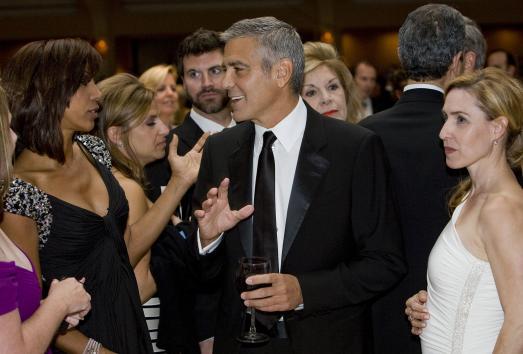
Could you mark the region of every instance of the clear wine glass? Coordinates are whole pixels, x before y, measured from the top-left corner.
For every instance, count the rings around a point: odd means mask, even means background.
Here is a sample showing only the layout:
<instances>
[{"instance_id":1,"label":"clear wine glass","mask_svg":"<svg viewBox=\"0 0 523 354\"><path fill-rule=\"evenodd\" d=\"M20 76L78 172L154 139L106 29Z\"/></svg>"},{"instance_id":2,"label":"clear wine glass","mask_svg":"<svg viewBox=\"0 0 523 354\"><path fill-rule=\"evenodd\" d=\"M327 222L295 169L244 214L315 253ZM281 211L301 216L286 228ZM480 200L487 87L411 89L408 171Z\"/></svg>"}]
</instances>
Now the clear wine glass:
<instances>
[{"instance_id":1,"label":"clear wine glass","mask_svg":"<svg viewBox=\"0 0 523 354\"><path fill-rule=\"evenodd\" d=\"M271 284L265 284L249 285L245 282L248 277L257 274L265 274L271 272L271 263L268 257L242 257L238 262L238 267L236 275L236 285L240 294L246 291L250 291L269 286ZM267 342L271 338L263 333L257 332L255 322L255 308L249 306L250 316L250 327L248 331L243 333L237 340L242 343L255 344Z\"/></svg>"}]
</instances>

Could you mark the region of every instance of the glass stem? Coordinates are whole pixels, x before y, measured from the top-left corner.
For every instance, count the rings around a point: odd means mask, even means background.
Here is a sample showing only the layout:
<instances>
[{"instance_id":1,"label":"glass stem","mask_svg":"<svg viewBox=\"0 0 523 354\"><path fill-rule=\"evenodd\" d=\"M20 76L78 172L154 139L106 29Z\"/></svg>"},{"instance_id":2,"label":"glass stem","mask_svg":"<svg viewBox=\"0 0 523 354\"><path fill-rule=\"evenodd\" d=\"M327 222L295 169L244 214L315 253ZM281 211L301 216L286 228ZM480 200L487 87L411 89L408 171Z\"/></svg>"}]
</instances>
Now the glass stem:
<instances>
[{"instance_id":1,"label":"glass stem","mask_svg":"<svg viewBox=\"0 0 523 354\"><path fill-rule=\"evenodd\" d=\"M251 315L250 319L250 323L249 334L256 334L255 317L255 308L251 307L250 310Z\"/></svg>"}]
</instances>

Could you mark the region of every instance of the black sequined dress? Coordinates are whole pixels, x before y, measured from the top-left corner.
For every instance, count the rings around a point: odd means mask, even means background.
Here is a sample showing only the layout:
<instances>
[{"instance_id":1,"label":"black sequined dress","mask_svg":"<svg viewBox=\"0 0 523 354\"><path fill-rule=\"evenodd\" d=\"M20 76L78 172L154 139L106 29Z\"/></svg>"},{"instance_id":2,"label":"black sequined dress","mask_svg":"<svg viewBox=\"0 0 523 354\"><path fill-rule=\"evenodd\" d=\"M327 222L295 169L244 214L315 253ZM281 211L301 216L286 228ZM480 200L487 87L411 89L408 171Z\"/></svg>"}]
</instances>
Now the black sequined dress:
<instances>
[{"instance_id":1,"label":"black sequined dress","mask_svg":"<svg viewBox=\"0 0 523 354\"><path fill-rule=\"evenodd\" d=\"M85 288L91 295L92 310L77 328L85 335L98 341L106 348L121 354L131 354L152 353L147 327L142 310L137 286L133 270L131 266L123 236L128 216L128 205L123 191L110 171L110 156L100 139L86 135L75 137L99 172L106 186L109 196L109 207L106 215L102 217L90 211L74 205L45 193L29 183L19 179L14 180L5 199L5 211L29 217L36 221L39 235L40 249L39 255L44 285L53 279L72 276L79 278L85 277Z\"/></svg>"}]
</instances>

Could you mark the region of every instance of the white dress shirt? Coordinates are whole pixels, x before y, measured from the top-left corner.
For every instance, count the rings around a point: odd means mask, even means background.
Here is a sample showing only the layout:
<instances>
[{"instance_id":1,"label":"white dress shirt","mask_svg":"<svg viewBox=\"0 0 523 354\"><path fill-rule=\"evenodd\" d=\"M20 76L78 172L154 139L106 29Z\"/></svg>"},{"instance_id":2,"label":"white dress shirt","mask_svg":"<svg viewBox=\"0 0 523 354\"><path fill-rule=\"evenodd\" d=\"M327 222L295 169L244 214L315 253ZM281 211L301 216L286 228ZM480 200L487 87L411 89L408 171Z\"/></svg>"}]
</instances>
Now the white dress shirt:
<instances>
[{"instance_id":1,"label":"white dress shirt","mask_svg":"<svg viewBox=\"0 0 523 354\"><path fill-rule=\"evenodd\" d=\"M361 118L365 118L373 114L374 113L373 110L372 101L370 97L368 97L362 101L362 105L364 109L363 117Z\"/></svg>"},{"instance_id":2,"label":"white dress shirt","mask_svg":"<svg viewBox=\"0 0 523 354\"><path fill-rule=\"evenodd\" d=\"M255 124L255 135L252 164L253 168L252 181L252 200L254 196L258 160L263 144L263 133L270 129L275 135L277 139L272 146L275 164L275 201L277 236L279 270L281 267L281 260L287 213L290 196L300 149L306 124L307 109L300 96L297 106L273 128L267 129ZM217 247L221 241L221 235L217 240L203 248L198 236L198 244L201 255L206 254L213 251Z\"/></svg>"},{"instance_id":3,"label":"white dress shirt","mask_svg":"<svg viewBox=\"0 0 523 354\"><path fill-rule=\"evenodd\" d=\"M236 123L232 118L229 125L225 127L205 117L198 113L192 108L190 112L190 117L198 126L203 132L207 132L212 134L223 131L223 129L232 127L236 125Z\"/></svg>"},{"instance_id":4,"label":"white dress shirt","mask_svg":"<svg viewBox=\"0 0 523 354\"><path fill-rule=\"evenodd\" d=\"M436 85L430 84L423 84L419 83L417 84L410 84L405 86L403 90L405 92L409 90L418 89L430 89L438 91L444 94L444 90L440 87Z\"/></svg>"}]
</instances>

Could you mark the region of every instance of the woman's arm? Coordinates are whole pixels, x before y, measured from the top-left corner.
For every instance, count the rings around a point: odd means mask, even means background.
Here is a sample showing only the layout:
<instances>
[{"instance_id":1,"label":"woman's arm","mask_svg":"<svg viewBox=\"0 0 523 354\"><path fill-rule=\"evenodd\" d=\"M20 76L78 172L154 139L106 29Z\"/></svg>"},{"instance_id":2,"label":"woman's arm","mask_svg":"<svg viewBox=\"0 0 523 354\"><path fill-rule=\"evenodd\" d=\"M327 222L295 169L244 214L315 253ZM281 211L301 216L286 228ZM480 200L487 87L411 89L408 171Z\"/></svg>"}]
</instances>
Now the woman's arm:
<instances>
[{"instance_id":1,"label":"woman's arm","mask_svg":"<svg viewBox=\"0 0 523 354\"><path fill-rule=\"evenodd\" d=\"M130 225L126 231L126 242L131 264L134 268L139 261L149 250L169 221L179 203L186 192L195 181L198 173L201 157L201 151L208 135L204 134L189 153L183 156L179 156L176 151L178 139L175 134L169 148L169 161L172 172L171 177L164 191L154 204L135 222L129 222ZM121 184L125 192L128 200L131 213L132 204L137 203L141 204L146 203L146 198L144 193L140 187L141 194L136 190L137 184L132 186L130 182L128 188Z\"/></svg>"},{"instance_id":2,"label":"woman's arm","mask_svg":"<svg viewBox=\"0 0 523 354\"><path fill-rule=\"evenodd\" d=\"M521 295L523 291L523 206L521 201L515 201L502 197L496 197L487 201L480 212L478 223L478 229L491 266L500 300L504 313L504 321L494 349L494 353L523 353L523 307L521 303Z\"/></svg>"},{"instance_id":3,"label":"woman's arm","mask_svg":"<svg viewBox=\"0 0 523 354\"><path fill-rule=\"evenodd\" d=\"M5 233L28 257L34 266L35 270L40 286L42 285L41 274L41 269L39 259L39 242L36 222L31 218L7 212L3 212L3 221L0 223L0 227Z\"/></svg>"},{"instance_id":4,"label":"woman's arm","mask_svg":"<svg viewBox=\"0 0 523 354\"><path fill-rule=\"evenodd\" d=\"M151 204L147 199L143 190L140 185L133 180L128 178L117 172L116 171L115 175L126 196L129 205L128 228L132 227L137 223L144 223L143 218L147 213ZM156 291L156 284L149 268L150 256L150 249L134 267L134 271L137 282L141 303L146 302ZM163 219L158 220L155 225L151 225L144 237L154 237L155 240L162 231L167 223L167 221L162 224ZM145 227L146 225L141 226Z\"/></svg>"},{"instance_id":5,"label":"woman's arm","mask_svg":"<svg viewBox=\"0 0 523 354\"><path fill-rule=\"evenodd\" d=\"M82 284L73 278L69 278L62 281L53 281L50 288L49 295L42 303L32 316L22 323L20 317L18 309L12 311L0 316L0 353L22 353L27 354L36 353L40 354L44 352L49 345L58 327L64 318L69 315L75 315L82 319L87 314L90 309L90 296L84 289Z\"/></svg>"},{"instance_id":6,"label":"woman's arm","mask_svg":"<svg viewBox=\"0 0 523 354\"><path fill-rule=\"evenodd\" d=\"M140 299L142 304L148 301L157 291L156 284L155 280L149 268L151 254L150 250L138 263L135 267L134 271L136 278L140 296Z\"/></svg>"},{"instance_id":7,"label":"woman's arm","mask_svg":"<svg viewBox=\"0 0 523 354\"><path fill-rule=\"evenodd\" d=\"M36 274L41 286L41 269L39 259L38 233L35 221L31 218L10 213L4 212L1 228L16 245L25 252L34 265ZM88 338L76 330L70 330L66 334L58 336L56 342L57 347L62 350L77 347L78 351L69 351L72 353L82 353ZM59 325L65 316L59 310L55 311L62 317L58 320L59 316L53 317L54 322L50 320L46 334L50 335L48 342L46 335L34 337L39 343L46 342L44 348L48 346ZM27 327L32 329L38 325L38 321L42 321L49 316L49 306L44 307L45 300L39 309L41 314L35 313L33 321L27 321ZM16 343L23 343L24 338L21 333L20 326L8 337L15 339L14 333L19 333ZM18 310L14 316L20 321ZM12 317L5 320L12 321ZM3 328L9 328L6 326L0 326ZM45 352L45 349L39 352ZM26 352L31 354L31 351Z\"/></svg>"},{"instance_id":8,"label":"woman's arm","mask_svg":"<svg viewBox=\"0 0 523 354\"><path fill-rule=\"evenodd\" d=\"M39 245L37 228L34 220L28 217L22 216L15 214L4 212L2 221L0 227L17 246L24 251L33 263L38 280L41 286L41 269L39 259ZM23 323L27 323L27 327L32 331L39 326L40 321L44 321L43 323L51 337L45 346L47 347L58 326L67 314L63 315L60 311L55 311L62 317L58 320L53 317L57 322L56 327L53 321L45 324L50 314L54 312L51 305L46 305L47 298L39 308L39 314L35 313L36 317L32 320L29 319ZM82 334L77 330L69 330L66 334L57 336L56 344L59 349L64 350L67 348L78 348L70 353L82 353L88 338ZM47 340L44 334L44 338L40 336L34 340L40 342ZM15 316L20 321L17 310ZM20 353L33 353L30 351L23 351ZM18 341L23 340L24 337L18 337ZM9 317L6 321L13 321ZM0 323L1 328L6 328ZM39 352L45 352L45 349ZM5 353L14 353L9 351ZM25 337L31 337L27 335ZM2 330L1 332L6 333Z\"/></svg>"}]
</instances>

